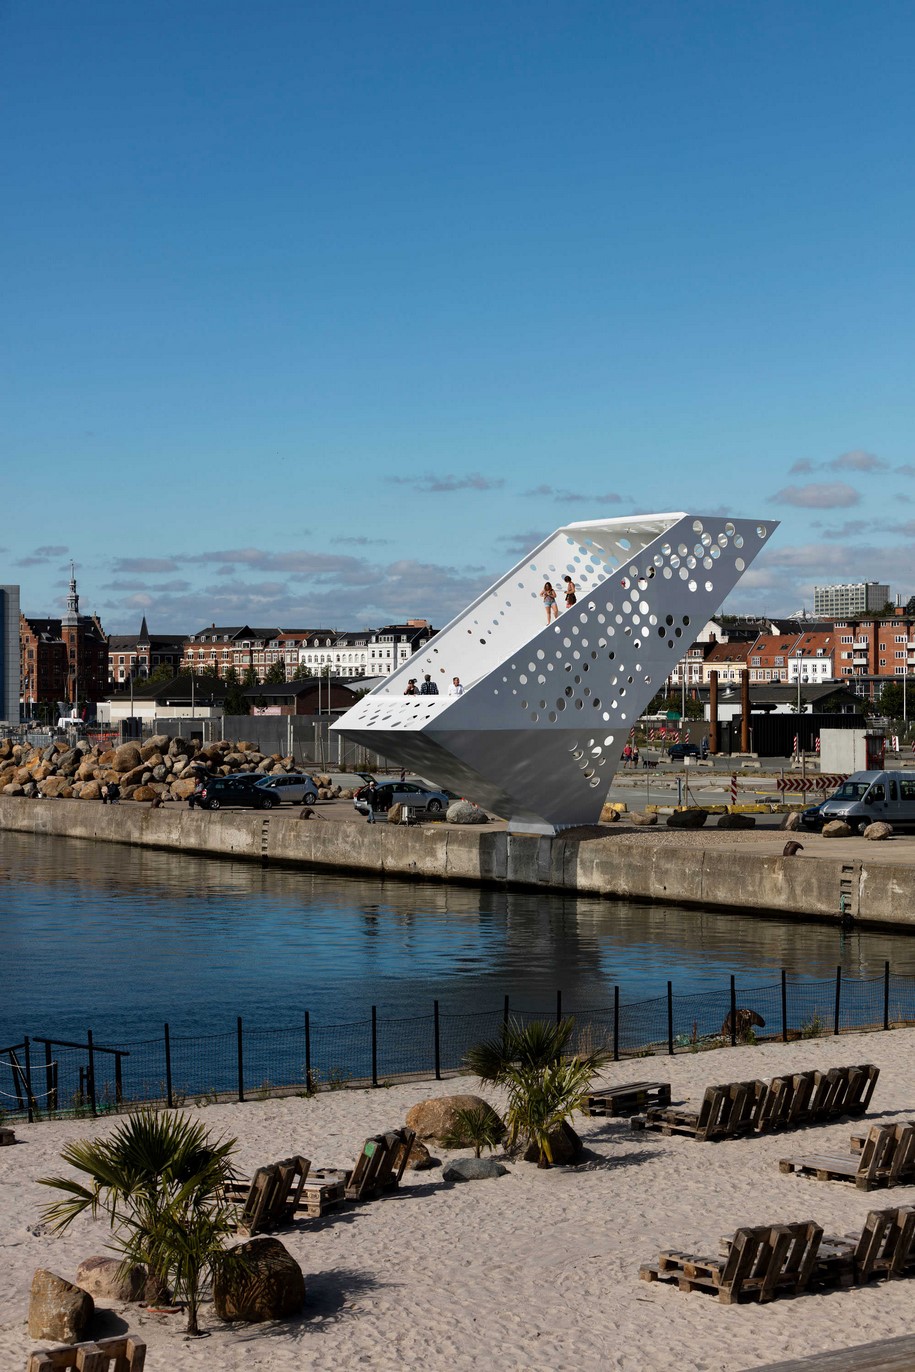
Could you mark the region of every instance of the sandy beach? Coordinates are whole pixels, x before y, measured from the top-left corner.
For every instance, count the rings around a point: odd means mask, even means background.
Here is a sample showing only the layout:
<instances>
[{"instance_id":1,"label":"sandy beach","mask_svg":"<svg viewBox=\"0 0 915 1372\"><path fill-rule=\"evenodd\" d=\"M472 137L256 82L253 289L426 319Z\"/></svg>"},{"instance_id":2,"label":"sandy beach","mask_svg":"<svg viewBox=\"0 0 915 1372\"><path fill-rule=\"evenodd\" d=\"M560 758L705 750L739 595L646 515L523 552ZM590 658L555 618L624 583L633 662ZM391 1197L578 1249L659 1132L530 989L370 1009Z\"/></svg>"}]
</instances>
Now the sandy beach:
<instances>
[{"instance_id":1,"label":"sandy beach","mask_svg":"<svg viewBox=\"0 0 915 1372\"><path fill-rule=\"evenodd\" d=\"M211 1337L187 1341L183 1315L157 1315L135 1306L112 1308L98 1334L134 1330L148 1340L148 1371L337 1369L525 1369L685 1369L736 1372L772 1361L915 1332L911 1283L905 1281L736 1307L639 1280L638 1267L665 1246L715 1252L720 1237L739 1225L815 1219L831 1234L858 1229L869 1208L915 1203L915 1186L863 1194L852 1186L781 1175L777 1163L781 1156L813 1151L847 1151L851 1123L712 1145L632 1131L625 1120L576 1119L590 1155L579 1167L544 1171L517 1161L501 1179L446 1187L439 1170L407 1173L400 1191L387 1199L347 1208L320 1221L304 1220L279 1236L304 1269L309 1297L301 1318L280 1324L225 1327L205 1304L202 1322ZM78 1121L16 1125L18 1145L0 1150L0 1367L15 1372L35 1345L27 1330L28 1291L35 1267L47 1267L72 1281L80 1260L105 1251L108 1231L103 1221L79 1220L63 1237L43 1232L38 1217L50 1194L35 1178L63 1171L58 1154L64 1142L106 1131L112 1122ZM218 1133L238 1136L240 1170L298 1151L320 1165L349 1165L365 1136L401 1124L410 1105L427 1096L477 1088L472 1078L232 1105L191 1106ZM915 1114L915 1029L627 1061L605 1071L605 1080L670 1079L675 1102L697 1097L712 1082L855 1062L875 1061L881 1072L869 1118L896 1120Z\"/></svg>"}]
</instances>

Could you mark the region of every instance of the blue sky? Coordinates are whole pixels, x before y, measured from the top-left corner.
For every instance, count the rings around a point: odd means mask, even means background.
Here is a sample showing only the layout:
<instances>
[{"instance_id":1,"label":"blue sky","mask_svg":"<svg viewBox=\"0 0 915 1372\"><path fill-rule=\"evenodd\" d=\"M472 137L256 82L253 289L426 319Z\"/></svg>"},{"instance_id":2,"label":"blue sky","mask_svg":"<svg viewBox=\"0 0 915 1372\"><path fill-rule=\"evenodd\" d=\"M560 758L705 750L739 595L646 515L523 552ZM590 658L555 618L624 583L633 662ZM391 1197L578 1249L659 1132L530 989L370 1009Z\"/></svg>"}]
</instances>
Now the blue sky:
<instances>
[{"instance_id":1,"label":"blue sky","mask_svg":"<svg viewBox=\"0 0 915 1372\"><path fill-rule=\"evenodd\" d=\"M0 88L3 490L0 581L20 582L26 609L50 614L64 600L69 557L77 562L83 609L98 609L107 629L193 630L205 622L345 626L419 615L440 624L553 527L583 518L675 508L782 520L782 527L728 605L779 614L812 602L813 582L878 577L906 596L915 591L915 344L913 127L915 10L910 3L577 2L346 3L124 0L0 4Z\"/></svg>"}]
</instances>

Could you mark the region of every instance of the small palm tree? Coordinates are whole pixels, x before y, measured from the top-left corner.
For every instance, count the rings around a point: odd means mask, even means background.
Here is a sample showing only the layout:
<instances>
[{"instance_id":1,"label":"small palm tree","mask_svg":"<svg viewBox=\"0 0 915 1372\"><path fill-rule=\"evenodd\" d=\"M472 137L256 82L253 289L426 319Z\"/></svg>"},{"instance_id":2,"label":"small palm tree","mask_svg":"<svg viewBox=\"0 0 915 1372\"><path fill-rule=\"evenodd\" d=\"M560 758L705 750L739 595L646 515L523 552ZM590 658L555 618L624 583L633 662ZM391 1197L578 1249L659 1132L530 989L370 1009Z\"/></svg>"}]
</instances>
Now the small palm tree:
<instances>
[{"instance_id":1,"label":"small palm tree","mask_svg":"<svg viewBox=\"0 0 915 1372\"><path fill-rule=\"evenodd\" d=\"M61 1159L86 1176L87 1182L66 1178L43 1178L40 1183L62 1191L66 1197L46 1207L42 1218L60 1232L82 1213L107 1212L111 1229L119 1231L112 1243L123 1255L125 1264L144 1263L155 1281L172 1286L176 1296L187 1304L189 1334L198 1334L199 1293L204 1273L232 1260L223 1247L223 1239L234 1229L234 1212L224 1198L226 1184L232 1179L230 1160L236 1146L236 1139L214 1140L199 1121L147 1109L130 1116L108 1138L75 1142L62 1149Z\"/></svg>"},{"instance_id":2,"label":"small palm tree","mask_svg":"<svg viewBox=\"0 0 915 1372\"><path fill-rule=\"evenodd\" d=\"M444 1146L450 1148L473 1147L475 1158L480 1158L484 1147L490 1150L502 1142L506 1132L505 1125L496 1112L489 1106L482 1105L469 1108L459 1109L454 1112L451 1125L442 1139Z\"/></svg>"},{"instance_id":3,"label":"small palm tree","mask_svg":"<svg viewBox=\"0 0 915 1372\"><path fill-rule=\"evenodd\" d=\"M574 1031L574 1019L568 1018L555 1023L512 1020L505 1024L499 1037L471 1048L464 1059L468 1068L484 1082L503 1086L509 1098L505 1118L508 1148L516 1148L523 1139L532 1142L537 1150L539 1167L547 1168L553 1164L551 1134L583 1104L595 1074L606 1057L600 1052L570 1055L568 1050Z\"/></svg>"}]
</instances>

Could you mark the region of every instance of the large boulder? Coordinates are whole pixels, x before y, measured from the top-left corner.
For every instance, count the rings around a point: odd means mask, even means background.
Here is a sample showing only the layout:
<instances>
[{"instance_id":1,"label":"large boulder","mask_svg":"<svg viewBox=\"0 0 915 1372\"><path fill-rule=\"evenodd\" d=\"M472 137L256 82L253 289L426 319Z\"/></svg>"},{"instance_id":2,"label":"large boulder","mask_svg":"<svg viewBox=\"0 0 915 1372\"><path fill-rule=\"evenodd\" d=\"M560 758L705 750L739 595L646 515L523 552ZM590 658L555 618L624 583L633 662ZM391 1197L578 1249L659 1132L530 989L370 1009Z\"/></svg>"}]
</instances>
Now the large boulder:
<instances>
[{"instance_id":1,"label":"large boulder","mask_svg":"<svg viewBox=\"0 0 915 1372\"><path fill-rule=\"evenodd\" d=\"M488 817L482 809L466 800L460 800L450 804L445 815L448 822L463 825L476 825L488 823Z\"/></svg>"},{"instance_id":2,"label":"large boulder","mask_svg":"<svg viewBox=\"0 0 915 1372\"><path fill-rule=\"evenodd\" d=\"M822 838L842 838L851 836L853 831L849 825L841 820L835 820L825 823L821 831Z\"/></svg>"},{"instance_id":3,"label":"large boulder","mask_svg":"<svg viewBox=\"0 0 915 1372\"><path fill-rule=\"evenodd\" d=\"M85 1335L94 1312L94 1304L91 1294L46 1269L36 1269L31 1288L28 1319L29 1333L32 1338L54 1340L66 1344L78 1343Z\"/></svg>"},{"instance_id":4,"label":"large boulder","mask_svg":"<svg viewBox=\"0 0 915 1372\"><path fill-rule=\"evenodd\" d=\"M51 798L69 798L72 794L69 778L65 776L50 776L40 782L40 791L43 796Z\"/></svg>"},{"instance_id":5,"label":"large boulder","mask_svg":"<svg viewBox=\"0 0 915 1372\"><path fill-rule=\"evenodd\" d=\"M427 1170L439 1165L439 1161L432 1156L428 1148L421 1142L414 1139L409 1152L406 1164L407 1169L414 1170Z\"/></svg>"},{"instance_id":6,"label":"large boulder","mask_svg":"<svg viewBox=\"0 0 915 1372\"><path fill-rule=\"evenodd\" d=\"M258 1236L231 1249L232 1256L241 1260L217 1275L213 1287L214 1305L218 1318L228 1321L243 1321L252 1323L286 1318L297 1313L304 1304L306 1292L304 1276L299 1265L279 1240L269 1236Z\"/></svg>"},{"instance_id":7,"label":"large boulder","mask_svg":"<svg viewBox=\"0 0 915 1372\"><path fill-rule=\"evenodd\" d=\"M442 1143L447 1135L452 1141L452 1146L470 1146L472 1141L468 1139L462 1143L456 1141L454 1136L458 1112L479 1109L489 1112L495 1124L501 1121L497 1113L484 1099L472 1094L457 1094L426 1099L411 1107L406 1116L406 1126L415 1132L418 1139Z\"/></svg>"},{"instance_id":8,"label":"large boulder","mask_svg":"<svg viewBox=\"0 0 915 1372\"><path fill-rule=\"evenodd\" d=\"M554 1165L570 1165L580 1161L584 1153L584 1148L579 1136L569 1123L564 1120L557 1128L550 1131L548 1137ZM530 1143L524 1153L524 1161L537 1162L539 1158L539 1150L535 1144Z\"/></svg>"},{"instance_id":9,"label":"large boulder","mask_svg":"<svg viewBox=\"0 0 915 1372\"><path fill-rule=\"evenodd\" d=\"M620 813L614 804L609 803L605 803L602 808L600 816L600 823L603 824L618 822L620 818Z\"/></svg>"},{"instance_id":10,"label":"large boulder","mask_svg":"<svg viewBox=\"0 0 915 1372\"><path fill-rule=\"evenodd\" d=\"M125 743L114 750L112 759L109 764L115 771L121 774L127 773L141 765L142 760L139 749L134 743Z\"/></svg>"},{"instance_id":11,"label":"large boulder","mask_svg":"<svg viewBox=\"0 0 915 1372\"><path fill-rule=\"evenodd\" d=\"M93 1297L123 1303L139 1301L147 1298L147 1273L145 1267L138 1264L130 1265L125 1272L119 1259L102 1256L93 1256L79 1264L76 1274L76 1285Z\"/></svg>"},{"instance_id":12,"label":"large boulder","mask_svg":"<svg viewBox=\"0 0 915 1372\"><path fill-rule=\"evenodd\" d=\"M180 778L172 782L171 790L174 797L179 800L186 800L194 791L197 783L197 779L196 775L181 776Z\"/></svg>"},{"instance_id":13,"label":"large boulder","mask_svg":"<svg viewBox=\"0 0 915 1372\"><path fill-rule=\"evenodd\" d=\"M404 809L403 805L399 803L395 803L389 807L386 817L388 823L398 825L402 823L403 819ZM329 798L329 792L323 788L318 791L318 799L325 799Z\"/></svg>"},{"instance_id":14,"label":"large boulder","mask_svg":"<svg viewBox=\"0 0 915 1372\"><path fill-rule=\"evenodd\" d=\"M149 785L139 785L133 792L130 798L134 801L139 802L148 802L154 799L157 794L159 794L161 787L155 789Z\"/></svg>"},{"instance_id":15,"label":"large boulder","mask_svg":"<svg viewBox=\"0 0 915 1372\"><path fill-rule=\"evenodd\" d=\"M162 753L168 749L170 745L170 739L167 734L153 736L140 746L140 752L142 760L147 761L156 753Z\"/></svg>"},{"instance_id":16,"label":"large boulder","mask_svg":"<svg viewBox=\"0 0 915 1372\"><path fill-rule=\"evenodd\" d=\"M666 820L667 826L676 829L698 829L704 825L708 817L708 812L703 809L688 809L673 812Z\"/></svg>"},{"instance_id":17,"label":"large boulder","mask_svg":"<svg viewBox=\"0 0 915 1372\"><path fill-rule=\"evenodd\" d=\"M800 811L792 811L785 815L779 826L780 831L792 832L796 830L800 827Z\"/></svg>"},{"instance_id":18,"label":"large boulder","mask_svg":"<svg viewBox=\"0 0 915 1372\"><path fill-rule=\"evenodd\" d=\"M658 821L657 813L653 811L647 811L643 812L635 811L630 814L630 820L634 825L645 827L657 825Z\"/></svg>"},{"instance_id":19,"label":"large boulder","mask_svg":"<svg viewBox=\"0 0 915 1372\"><path fill-rule=\"evenodd\" d=\"M460 1158L452 1161L443 1169L442 1176L443 1181L450 1183L458 1183L479 1180L496 1178L506 1175L508 1170L504 1165L492 1159L476 1158Z\"/></svg>"},{"instance_id":20,"label":"large boulder","mask_svg":"<svg viewBox=\"0 0 915 1372\"><path fill-rule=\"evenodd\" d=\"M729 830L744 830L754 828L756 823L755 816L742 813L723 813L718 817L717 827Z\"/></svg>"},{"instance_id":21,"label":"large boulder","mask_svg":"<svg viewBox=\"0 0 915 1372\"><path fill-rule=\"evenodd\" d=\"M864 831L864 838L873 841L878 841L885 840L891 837L893 833L893 829L891 825L884 822L878 821L868 825Z\"/></svg>"},{"instance_id":22,"label":"large boulder","mask_svg":"<svg viewBox=\"0 0 915 1372\"><path fill-rule=\"evenodd\" d=\"M101 790L101 785L98 781L90 780L83 784L79 793L79 798L83 800L96 800L100 798Z\"/></svg>"},{"instance_id":23,"label":"large boulder","mask_svg":"<svg viewBox=\"0 0 915 1372\"><path fill-rule=\"evenodd\" d=\"M83 754L76 748L72 748L67 750L57 758L56 765L58 773L68 776L72 776L83 761Z\"/></svg>"}]
</instances>

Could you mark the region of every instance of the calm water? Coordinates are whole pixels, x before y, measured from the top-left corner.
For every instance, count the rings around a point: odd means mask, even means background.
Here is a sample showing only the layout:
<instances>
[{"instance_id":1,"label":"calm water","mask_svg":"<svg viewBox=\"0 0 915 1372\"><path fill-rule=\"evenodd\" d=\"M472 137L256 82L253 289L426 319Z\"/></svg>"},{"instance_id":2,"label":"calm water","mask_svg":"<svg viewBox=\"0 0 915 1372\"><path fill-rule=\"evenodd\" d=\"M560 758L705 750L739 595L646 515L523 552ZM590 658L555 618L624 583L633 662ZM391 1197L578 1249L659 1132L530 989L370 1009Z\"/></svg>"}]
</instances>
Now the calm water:
<instances>
[{"instance_id":1,"label":"calm water","mask_svg":"<svg viewBox=\"0 0 915 1372\"><path fill-rule=\"evenodd\" d=\"M553 1010L558 987L566 1009L606 1005L617 982L624 1002L662 994L669 977L679 992L726 986L732 970L745 988L771 983L782 966L800 977L829 977L839 962L850 976L878 976L887 957L897 972L915 973L915 938L872 930L843 935L833 927L618 902L319 876L194 857L22 835L0 834L0 922L3 955L0 974L0 1048L26 1034L82 1038L87 1027L110 1040L135 1040L160 1033L164 1019L183 1034L230 1030L238 1013L252 1026L300 1024L304 1008L323 1024L363 1020L373 1003L384 1017L426 1013L435 997L448 1013L500 1008L506 992L517 1008Z\"/></svg>"}]
</instances>

